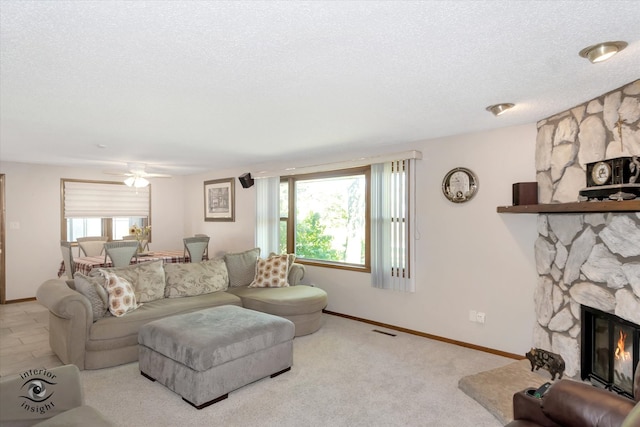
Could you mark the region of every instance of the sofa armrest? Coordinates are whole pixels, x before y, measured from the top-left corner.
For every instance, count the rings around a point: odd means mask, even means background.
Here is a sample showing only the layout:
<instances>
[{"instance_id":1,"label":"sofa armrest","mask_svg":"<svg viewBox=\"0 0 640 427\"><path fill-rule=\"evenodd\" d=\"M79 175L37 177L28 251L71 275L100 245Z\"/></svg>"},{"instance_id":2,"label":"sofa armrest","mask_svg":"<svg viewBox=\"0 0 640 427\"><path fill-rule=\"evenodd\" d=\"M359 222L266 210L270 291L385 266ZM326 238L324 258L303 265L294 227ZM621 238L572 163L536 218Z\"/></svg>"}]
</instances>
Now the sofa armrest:
<instances>
[{"instance_id":1,"label":"sofa armrest","mask_svg":"<svg viewBox=\"0 0 640 427\"><path fill-rule=\"evenodd\" d=\"M556 427L559 426L555 423L544 414L542 410L541 399L533 396L533 392L537 389L533 388L529 388L514 394L513 397L513 416L514 420L530 421L542 427Z\"/></svg>"},{"instance_id":2,"label":"sofa armrest","mask_svg":"<svg viewBox=\"0 0 640 427\"><path fill-rule=\"evenodd\" d=\"M293 263L290 269L288 277L288 282L290 286L299 285L301 281L304 277L306 269L304 265L297 263Z\"/></svg>"},{"instance_id":3,"label":"sofa armrest","mask_svg":"<svg viewBox=\"0 0 640 427\"><path fill-rule=\"evenodd\" d=\"M81 294L68 286L65 280L59 279L51 279L46 281L40 286L36 292L36 297L37 301L49 309L49 311L59 317L70 319L84 313L86 319L87 325L91 325L93 318L93 312L89 300ZM82 306L86 309L83 313Z\"/></svg>"},{"instance_id":4,"label":"sofa armrest","mask_svg":"<svg viewBox=\"0 0 640 427\"><path fill-rule=\"evenodd\" d=\"M49 341L51 348L64 364L75 364L80 370L84 370L85 348L89 334L89 330L93 322L93 314L90 302L86 297L69 287L65 280L57 279L46 280L38 289L36 295L38 302L47 307L50 313L49 320Z\"/></svg>"},{"instance_id":5,"label":"sofa armrest","mask_svg":"<svg viewBox=\"0 0 640 427\"><path fill-rule=\"evenodd\" d=\"M542 409L545 414L559 424L569 427L575 427L596 426L601 427L612 426L620 426L634 406L635 402L614 392L598 388L586 383L565 379L553 384L542 399Z\"/></svg>"}]
</instances>

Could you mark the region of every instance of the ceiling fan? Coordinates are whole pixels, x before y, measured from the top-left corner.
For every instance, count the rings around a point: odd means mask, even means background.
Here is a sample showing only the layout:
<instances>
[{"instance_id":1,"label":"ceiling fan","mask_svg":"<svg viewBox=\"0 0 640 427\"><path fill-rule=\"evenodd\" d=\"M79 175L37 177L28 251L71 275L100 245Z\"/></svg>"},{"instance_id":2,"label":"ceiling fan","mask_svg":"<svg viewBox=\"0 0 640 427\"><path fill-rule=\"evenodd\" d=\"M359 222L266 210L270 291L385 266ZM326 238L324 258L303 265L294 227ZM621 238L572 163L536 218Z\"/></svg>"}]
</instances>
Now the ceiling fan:
<instances>
[{"instance_id":1,"label":"ceiling fan","mask_svg":"<svg viewBox=\"0 0 640 427\"><path fill-rule=\"evenodd\" d=\"M158 173L146 172L146 165L142 163L127 163L127 171L114 170L104 171L104 173L114 175L123 176L128 177L123 181L127 186L139 188L148 186L149 184L148 178L171 178L171 175Z\"/></svg>"}]
</instances>

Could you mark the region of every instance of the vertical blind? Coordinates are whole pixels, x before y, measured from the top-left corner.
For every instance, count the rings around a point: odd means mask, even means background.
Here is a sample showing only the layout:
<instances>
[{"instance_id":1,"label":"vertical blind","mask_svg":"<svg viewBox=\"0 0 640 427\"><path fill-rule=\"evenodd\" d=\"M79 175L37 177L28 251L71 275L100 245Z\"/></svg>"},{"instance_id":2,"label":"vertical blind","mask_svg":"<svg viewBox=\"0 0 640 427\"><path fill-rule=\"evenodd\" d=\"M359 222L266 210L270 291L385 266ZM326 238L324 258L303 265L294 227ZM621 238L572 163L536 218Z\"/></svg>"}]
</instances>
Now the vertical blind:
<instances>
[{"instance_id":1,"label":"vertical blind","mask_svg":"<svg viewBox=\"0 0 640 427\"><path fill-rule=\"evenodd\" d=\"M280 214L279 205L280 177L271 177L263 179L256 180L256 247L260 248L264 257L271 253L279 253L279 226Z\"/></svg>"},{"instance_id":2,"label":"vertical blind","mask_svg":"<svg viewBox=\"0 0 640 427\"><path fill-rule=\"evenodd\" d=\"M411 211L415 203L413 186L414 174L413 168L415 160L409 159L372 165L371 188L371 223L371 255L372 271L371 275L372 287L410 292L415 292L415 281L413 276L414 256L415 256L413 235L414 221Z\"/></svg>"},{"instance_id":3,"label":"vertical blind","mask_svg":"<svg viewBox=\"0 0 640 427\"><path fill-rule=\"evenodd\" d=\"M150 186L142 188L129 187L123 184L107 182L83 182L64 180L63 181L64 218L97 218L124 217L148 217L150 208Z\"/></svg>"}]
</instances>

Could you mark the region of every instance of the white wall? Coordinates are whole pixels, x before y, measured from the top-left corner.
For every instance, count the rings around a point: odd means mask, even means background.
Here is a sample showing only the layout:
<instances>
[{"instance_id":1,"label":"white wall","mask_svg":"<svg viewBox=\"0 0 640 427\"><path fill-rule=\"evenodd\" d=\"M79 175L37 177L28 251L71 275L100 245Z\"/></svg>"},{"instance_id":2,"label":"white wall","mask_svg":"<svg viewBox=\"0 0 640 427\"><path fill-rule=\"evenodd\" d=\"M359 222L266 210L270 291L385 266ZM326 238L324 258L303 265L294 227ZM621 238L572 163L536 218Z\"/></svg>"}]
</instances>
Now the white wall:
<instances>
[{"instance_id":1,"label":"white wall","mask_svg":"<svg viewBox=\"0 0 640 427\"><path fill-rule=\"evenodd\" d=\"M243 189L236 177L248 170L226 170L185 177L185 195L187 208L185 212L185 235L191 235L201 233L210 235L209 256L219 256L227 252L240 252L254 247L255 243L255 186L248 189ZM204 182L209 180L233 178L235 189L235 222L204 222Z\"/></svg>"},{"instance_id":2,"label":"white wall","mask_svg":"<svg viewBox=\"0 0 640 427\"><path fill-rule=\"evenodd\" d=\"M534 320L533 293L537 278L533 250L537 232L537 215L519 215L497 214L496 206L511 204L512 183L535 181L535 157L536 125L532 124L499 130L387 147L389 153L413 149L421 150L425 159L417 161L417 204L420 239L417 243L417 291L411 294L375 289L370 286L370 275L356 272L308 266L305 283L314 283L329 293L329 310L517 354L524 354L531 346ZM204 180L234 177L251 170L276 170L284 165L274 163L254 168L221 171L185 178L187 195L186 232L205 232L211 236L210 252L217 253L246 250L254 245L255 187L244 189L236 183L236 223L204 223L203 184ZM450 203L441 193L442 178L450 169L461 166L472 169L479 178L479 191L473 200L463 204ZM471 309L487 313L485 325L469 322L468 313ZM323 159L315 158L312 163L292 165L297 167L324 163ZM379 150L374 153L358 153L357 157L381 154Z\"/></svg>"},{"instance_id":3,"label":"white wall","mask_svg":"<svg viewBox=\"0 0 640 427\"><path fill-rule=\"evenodd\" d=\"M5 173L6 233L5 251L6 261L6 297L8 301L34 297L38 286L46 280L57 277L57 272L61 262L60 243L60 178L115 181L118 177L103 174L94 170L7 162L1 162L0 173ZM151 249L182 249L184 214L183 177L174 177L170 179L153 179L151 188L153 235L153 241L150 245ZM11 223L19 223L20 229L11 229Z\"/></svg>"},{"instance_id":4,"label":"white wall","mask_svg":"<svg viewBox=\"0 0 640 427\"><path fill-rule=\"evenodd\" d=\"M494 131L386 147L387 153L415 149L422 151L425 159L417 161L417 204L420 238L417 242L416 292L410 294L375 289L370 286L368 274L309 266L305 282L313 283L329 292L329 310L517 354L523 354L531 347L534 319L533 292L537 277L533 251L537 230L537 215L496 214L496 206L511 204L511 183L535 180L535 155L536 125L531 124ZM111 179L95 172L46 166L2 163L0 172L6 174L7 192L7 222L20 221L21 230L7 229L7 300L32 297L40 283L54 276L60 263L59 243L59 178ZM212 255L242 251L254 246L255 226L255 187L243 190L236 178L235 222L204 222L204 181L238 176L245 172L259 169L248 167L156 181L152 185L153 249L182 248L182 236L205 233L211 236L210 251ZM474 199L465 204L454 204L446 200L441 191L442 179L449 170L460 166L470 168L479 176L479 190ZM468 322L469 309L485 312L487 316L485 325ZM381 154L379 148L377 152L359 153L353 157ZM311 164L322 164L324 160L315 158ZM274 169L282 166L273 162Z\"/></svg>"}]
</instances>

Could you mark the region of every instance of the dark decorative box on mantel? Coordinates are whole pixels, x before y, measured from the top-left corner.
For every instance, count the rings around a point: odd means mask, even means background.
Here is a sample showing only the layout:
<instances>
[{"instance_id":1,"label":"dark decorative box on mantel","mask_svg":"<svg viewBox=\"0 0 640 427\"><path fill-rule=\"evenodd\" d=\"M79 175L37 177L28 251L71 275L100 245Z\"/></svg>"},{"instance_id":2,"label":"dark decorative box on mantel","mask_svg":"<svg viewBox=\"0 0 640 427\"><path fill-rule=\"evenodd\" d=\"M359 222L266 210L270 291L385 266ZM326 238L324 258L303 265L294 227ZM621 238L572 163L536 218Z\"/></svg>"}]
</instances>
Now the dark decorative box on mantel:
<instances>
[{"instance_id":1,"label":"dark decorative box on mantel","mask_svg":"<svg viewBox=\"0 0 640 427\"><path fill-rule=\"evenodd\" d=\"M534 205L538 204L538 186L537 182L523 182L519 183L513 183L512 194L513 206L526 205Z\"/></svg>"}]
</instances>

